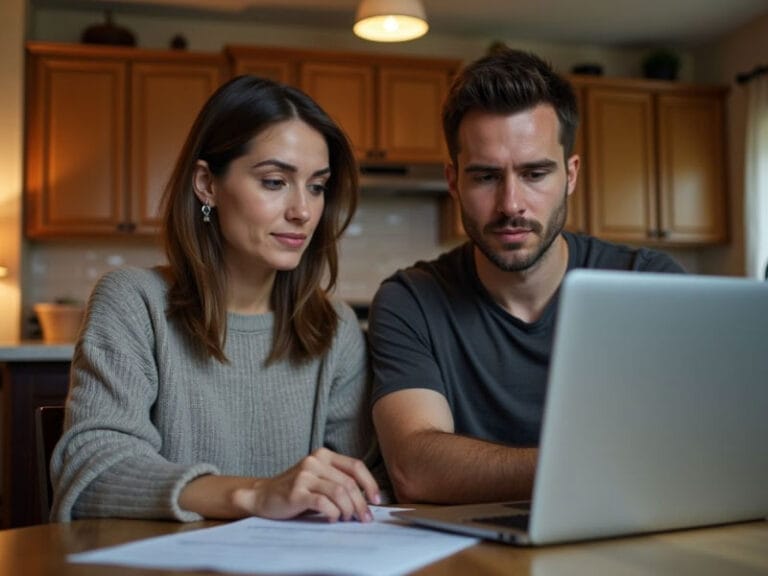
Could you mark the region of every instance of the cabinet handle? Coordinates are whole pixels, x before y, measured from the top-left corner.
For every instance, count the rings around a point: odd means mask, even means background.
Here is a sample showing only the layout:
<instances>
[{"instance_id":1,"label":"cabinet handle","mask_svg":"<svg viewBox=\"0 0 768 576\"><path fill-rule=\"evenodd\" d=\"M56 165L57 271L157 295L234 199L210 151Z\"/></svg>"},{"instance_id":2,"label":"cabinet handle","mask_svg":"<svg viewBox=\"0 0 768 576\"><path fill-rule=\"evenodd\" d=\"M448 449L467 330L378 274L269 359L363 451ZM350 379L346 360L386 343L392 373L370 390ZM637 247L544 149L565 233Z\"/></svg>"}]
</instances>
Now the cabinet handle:
<instances>
[{"instance_id":1,"label":"cabinet handle","mask_svg":"<svg viewBox=\"0 0 768 576\"><path fill-rule=\"evenodd\" d=\"M366 157L370 159L386 159L386 151L382 149L373 149L366 152Z\"/></svg>"},{"instance_id":2,"label":"cabinet handle","mask_svg":"<svg viewBox=\"0 0 768 576\"><path fill-rule=\"evenodd\" d=\"M124 233L131 233L135 231L136 227L135 223L129 222L122 222L117 225L117 231Z\"/></svg>"},{"instance_id":3,"label":"cabinet handle","mask_svg":"<svg viewBox=\"0 0 768 576\"><path fill-rule=\"evenodd\" d=\"M669 231L667 230L659 230L657 233L658 237L661 238L668 238L669 236Z\"/></svg>"}]
</instances>

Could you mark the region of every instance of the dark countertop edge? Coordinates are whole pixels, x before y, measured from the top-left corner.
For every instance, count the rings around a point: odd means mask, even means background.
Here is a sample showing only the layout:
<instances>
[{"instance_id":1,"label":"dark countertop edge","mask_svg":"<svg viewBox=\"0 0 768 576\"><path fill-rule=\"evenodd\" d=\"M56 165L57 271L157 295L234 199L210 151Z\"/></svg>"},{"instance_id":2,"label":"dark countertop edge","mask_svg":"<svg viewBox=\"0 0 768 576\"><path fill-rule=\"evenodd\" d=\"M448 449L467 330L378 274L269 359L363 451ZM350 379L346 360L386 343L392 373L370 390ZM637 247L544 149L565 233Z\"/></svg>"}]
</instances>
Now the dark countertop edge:
<instances>
[{"instance_id":1,"label":"dark countertop edge","mask_svg":"<svg viewBox=\"0 0 768 576\"><path fill-rule=\"evenodd\" d=\"M74 343L47 343L43 341L35 340L25 340L27 341L9 342L0 342L0 363L17 362L42 362L57 361L66 362L71 361L74 350Z\"/></svg>"}]
</instances>

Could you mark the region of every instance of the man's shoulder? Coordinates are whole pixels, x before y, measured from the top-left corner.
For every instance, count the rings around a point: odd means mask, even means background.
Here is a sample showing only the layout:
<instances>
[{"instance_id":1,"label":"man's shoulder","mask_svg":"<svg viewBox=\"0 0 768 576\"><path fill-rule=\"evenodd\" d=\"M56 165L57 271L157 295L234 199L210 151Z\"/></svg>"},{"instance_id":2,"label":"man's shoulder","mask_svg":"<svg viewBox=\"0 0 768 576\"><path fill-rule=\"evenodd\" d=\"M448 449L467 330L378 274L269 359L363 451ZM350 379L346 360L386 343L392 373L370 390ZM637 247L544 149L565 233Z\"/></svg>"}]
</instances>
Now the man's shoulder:
<instances>
[{"instance_id":1,"label":"man's shoulder","mask_svg":"<svg viewBox=\"0 0 768 576\"><path fill-rule=\"evenodd\" d=\"M371 316L373 320L383 310L395 311L399 315L408 316L425 313L430 316L443 314L447 306L451 306L473 294L471 287L472 280L469 276L467 258L471 258L471 252L467 245L462 245L444 253L431 260L419 261L408 267L397 271L382 281L374 297L371 308Z\"/></svg>"},{"instance_id":2,"label":"man's shoulder","mask_svg":"<svg viewBox=\"0 0 768 576\"><path fill-rule=\"evenodd\" d=\"M447 284L453 284L460 278L465 276L467 245L465 244L443 253L431 260L421 260L408 267L399 270L384 280L381 285L389 283L397 283L413 287L417 289L434 289Z\"/></svg>"},{"instance_id":3,"label":"man's shoulder","mask_svg":"<svg viewBox=\"0 0 768 576\"><path fill-rule=\"evenodd\" d=\"M685 272L682 266L673 258L661 250L644 247L637 247L613 242L587 235L567 232L563 232L569 247L569 268L583 267L588 268L663 272L681 273Z\"/></svg>"}]
</instances>

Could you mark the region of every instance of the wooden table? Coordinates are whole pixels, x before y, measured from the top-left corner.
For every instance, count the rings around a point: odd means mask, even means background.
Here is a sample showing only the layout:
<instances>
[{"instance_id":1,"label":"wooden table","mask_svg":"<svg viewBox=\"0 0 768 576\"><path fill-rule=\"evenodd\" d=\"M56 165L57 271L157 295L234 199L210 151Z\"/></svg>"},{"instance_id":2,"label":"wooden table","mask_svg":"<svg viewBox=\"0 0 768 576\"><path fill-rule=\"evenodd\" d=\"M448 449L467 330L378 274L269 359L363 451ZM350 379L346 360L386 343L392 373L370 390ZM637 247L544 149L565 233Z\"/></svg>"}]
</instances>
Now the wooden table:
<instances>
[{"instance_id":1,"label":"wooden table","mask_svg":"<svg viewBox=\"0 0 768 576\"><path fill-rule=\"evenodd\" d=\"M519 548L493 543L482 543L424 568L416 573L420 575L466 575L505 574L545 576L567 575L656 576L716 576L747 576L768 574L768 521L745 524L533 549ZM180 574L201 575L215 573L155 571L67 563L67 554L170 533L217 525L214 521L184 524L170 522L105 519L75 521L71 523L41 525L0 531L0 576L93 576L105 574L112 576Z\"/></svg>"}]
</instances>

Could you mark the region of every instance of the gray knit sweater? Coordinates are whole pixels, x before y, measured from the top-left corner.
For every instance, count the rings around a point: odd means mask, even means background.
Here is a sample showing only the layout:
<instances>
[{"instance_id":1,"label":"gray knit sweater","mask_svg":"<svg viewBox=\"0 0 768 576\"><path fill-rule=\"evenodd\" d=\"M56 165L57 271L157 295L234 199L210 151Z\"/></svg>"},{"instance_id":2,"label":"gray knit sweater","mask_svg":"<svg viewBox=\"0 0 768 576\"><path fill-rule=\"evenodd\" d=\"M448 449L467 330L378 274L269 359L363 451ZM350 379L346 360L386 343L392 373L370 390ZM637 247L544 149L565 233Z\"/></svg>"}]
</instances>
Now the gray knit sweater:
<instances>
[{"instance_id":1,"label":"gray knit sweater","mask_svg":"<svg viewBox=\"0 0 768 576\"><path fill-rule=\"evenodd\" d=\"M194 478L207 473L255 477L272 476L285 470L320 446L362 458L371 446L372 435L367 406L369 381L364 336L350 307L339 302L334 304L341 320L331 349L325 356L302 365L280 362L265 368L264 362L271 348L273 315L229 315L225 353L231 362L224 364L196 353L185 332L166 317L167 285L160 271L123 268L105 275L94 289L89 302L86 323L73 357L64 433L52 456L52 477L55 490L52 518L58 522L80 517L170 518L188 522L201 517L178 507L179 491Z\"/></svg>"}]
</instances>

